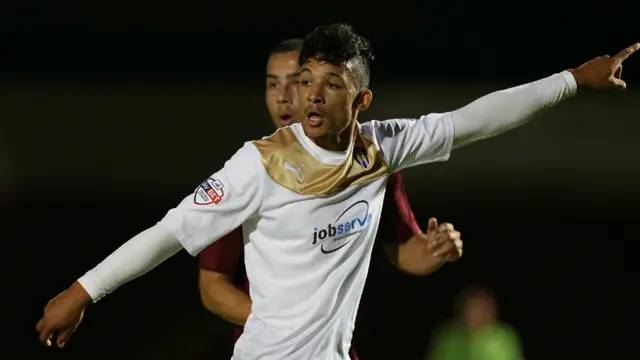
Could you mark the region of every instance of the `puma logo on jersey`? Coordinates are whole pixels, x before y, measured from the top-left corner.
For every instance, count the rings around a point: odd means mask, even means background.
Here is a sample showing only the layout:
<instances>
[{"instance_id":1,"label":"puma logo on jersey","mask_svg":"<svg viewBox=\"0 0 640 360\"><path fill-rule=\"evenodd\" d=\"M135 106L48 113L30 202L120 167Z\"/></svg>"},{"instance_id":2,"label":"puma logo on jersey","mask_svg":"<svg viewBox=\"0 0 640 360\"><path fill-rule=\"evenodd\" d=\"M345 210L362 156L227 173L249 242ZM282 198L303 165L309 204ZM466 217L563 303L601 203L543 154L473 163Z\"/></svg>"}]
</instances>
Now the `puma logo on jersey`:
<instances>
[{"instance_id":1,"label":"puma logo on jersey","mask_svg":"<svg viewBox=\"0 0 640 360\"><path fill-rule=\"evenodd\" d=\"M294 172L297 176L298 177L298 181L301 183L303 182L303 178L302 171L304 167L304 165L302 164L299 169L290 164L286 162L284 164L284 168L287 170Z\"/></svg>"}]
</instances>

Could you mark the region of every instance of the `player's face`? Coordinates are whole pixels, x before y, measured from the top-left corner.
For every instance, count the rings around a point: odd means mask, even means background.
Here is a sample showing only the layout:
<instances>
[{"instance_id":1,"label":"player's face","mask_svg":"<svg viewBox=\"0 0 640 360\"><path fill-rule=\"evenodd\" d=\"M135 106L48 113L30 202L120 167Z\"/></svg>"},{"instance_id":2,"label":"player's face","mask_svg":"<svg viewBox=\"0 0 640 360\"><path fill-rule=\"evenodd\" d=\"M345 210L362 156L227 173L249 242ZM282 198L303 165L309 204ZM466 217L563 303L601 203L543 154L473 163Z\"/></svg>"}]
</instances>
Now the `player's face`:
<instances>
[{"instance_id":1,"label":"player's face","mask_svg":"<svg viewBox=\"0 0 640 360\"><path fill-rule=\"evenodd\" d=\"M265 98L269 113L274 124L277 128L290 125L300 120L300 113L298 105L296 72L298 67L297 60L299 53L294 51L292 52L275 54L270 57L267 64L266 75L266 85Z\"/></svg>"},{"instance_id":2,"label":"player's face","mask_svg":"<svg viewBox=\"0 0 640 360\"><path fill-rule=\"evenodd\" d=\"M334 139L340 139L355 119L358 107L355 101L358 94L356 82L352 72L346 67L341 67L312 59L300 67L298 82L298 94L303 125L306 135L320 145L329 148Z\"/></svg>"}]
</instances>

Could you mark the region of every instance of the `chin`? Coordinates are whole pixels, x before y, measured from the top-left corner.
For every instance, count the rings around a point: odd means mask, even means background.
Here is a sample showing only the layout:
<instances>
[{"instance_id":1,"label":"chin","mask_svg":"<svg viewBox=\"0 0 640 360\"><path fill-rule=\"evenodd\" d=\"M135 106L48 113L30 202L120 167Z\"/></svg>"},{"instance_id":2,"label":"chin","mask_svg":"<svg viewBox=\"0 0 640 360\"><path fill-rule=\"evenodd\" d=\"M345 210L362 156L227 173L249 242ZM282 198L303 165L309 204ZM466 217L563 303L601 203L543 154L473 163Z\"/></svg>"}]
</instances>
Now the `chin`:
<instances>
[{"instance_id":1,"label":"chin","mask_svg":"<svg viewBox=\"0 0 640 360\"><path fill-rule=\"evenodd\" d=\"M312 126L306 122L304 120L302 123L304 131L307 136L308 137L312 139L321 139L326 137L329 133L329 131L323 126L316 127Z\"/></svg>"}]
</instances>

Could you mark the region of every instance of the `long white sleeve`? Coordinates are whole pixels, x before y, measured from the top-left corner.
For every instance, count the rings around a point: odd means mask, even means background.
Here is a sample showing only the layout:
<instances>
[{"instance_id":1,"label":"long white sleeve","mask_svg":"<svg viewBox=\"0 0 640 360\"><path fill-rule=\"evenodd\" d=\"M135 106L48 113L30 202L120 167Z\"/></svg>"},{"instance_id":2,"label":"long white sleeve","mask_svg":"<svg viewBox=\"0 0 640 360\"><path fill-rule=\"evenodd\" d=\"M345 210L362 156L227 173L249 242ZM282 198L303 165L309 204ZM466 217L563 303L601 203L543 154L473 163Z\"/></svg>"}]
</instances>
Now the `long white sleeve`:
<instances>
[{"instance_id":1,"label":"long white sleeve","mask_svg":"<svg viewBox=\"0 0 640 360\"><path fill-rule=\"evenodd\" d=\"M384 121L371 121L361 125L361 131L376 139L392 171L398 171L410 167L437 161L445 161L449 159L452 148L466 145L474 141L494 136L525 123L538 113L575 94L577 89L577 83L569 71L564 72L530 83L486 95L463 107L454 111L443 113L434 113L415 119L392 119Z\"/></svg>"},{"instance_id":2,"label":"long white sleeve","mask_svg":"<svg viewBox=\"0 0 640 360\"><path fill-rule=\"evenodd\" d=\"M493 136L523 124L541 111L550 107L575 94L577 89L577 84L572 74L568 70L564 72L530 83L489 94L479 99L462 108L446 114L452 119L454 127L454 147L464 146L474 141Z\"/></svg>"},{"instance_id":3,"label":"long white sleeve","mask_svg":"<svg viewBox=\"0 0 640 360\"><path fill-rule=\"evenodd\" d=\"M266 175L263 169L259 152L252 143L246 143L225 165L222 169L201 183L193 193L185 197L177 207L169 211L159 223L129 240L93 269L77 280L95 302L124 284L148 272L184 248L191 254L195 256L203 249L242 224L247 219L256 214L262 203L263 180Z\"/></svg>"},{"instance_id":4,"label":"long white sleeve","mask_svg":"<svg viewBox=\"0 0 640 360\"><path fill-rule=\"evenodd\" d=\"M78 281L88 293L95 303L106 295L128 282L143 275L180 251L183 247L174 235L161 224L157 224L137 235L124 244L94 268L81 277Z\"/></svg>"}]
</instances>

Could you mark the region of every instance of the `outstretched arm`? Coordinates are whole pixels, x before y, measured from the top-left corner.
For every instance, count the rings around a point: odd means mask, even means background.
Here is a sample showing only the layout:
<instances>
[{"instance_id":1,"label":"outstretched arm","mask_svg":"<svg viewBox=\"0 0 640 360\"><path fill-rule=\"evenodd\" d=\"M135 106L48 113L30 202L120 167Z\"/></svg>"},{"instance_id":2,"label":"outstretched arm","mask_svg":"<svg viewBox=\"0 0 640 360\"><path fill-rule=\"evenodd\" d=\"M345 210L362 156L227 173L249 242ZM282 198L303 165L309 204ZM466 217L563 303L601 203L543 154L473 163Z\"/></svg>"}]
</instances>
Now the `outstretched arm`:
<instances>
[{"instance_id":1,"label":"outstretched arm","mask_svg":"<svg viewBox=\"0 0 640 360\"><path fill-rule=\"evenodd\" d=\"M487 95L458 110L448 113L453 123L454 129L454 147L460 147L476 140L487 138L521 125L541 111L546 109L575 94L579 85L594 88L626 88L626 84L621 78L622 62L635 52L640 49L640 42L624 49L613 57L603 56L591 60L574 69L568 70L534 82Z\"/></svg>"},{"instance_id":2,"label":"outstretched arm","mask_svg":"<svg viewBox=\"0 0 640 360\"><path fill-rule=\"evenodd\" d=\"M448 160L452 148L463 146L475 141L496 135L520 125L531 119L534 115L568 97L576 93L577 84L571 73L566 71L537 81L486 95L457 110L444 113L434 113L415 119L396 119L379 122L371 122L384 155L392 170L397 171L410 167L433 162Z\"/></svg>"},{"instance_id":3,"label":"outstretched arm","mask_svg":"<svg viewBox=\"0 0 640 360\"><path fill-rule=\"evenodd\" d=\"M183 247L175 236L174 236L159 224L137 235L124 244L93 269L75 282L67 289L51 300L45 308L44 315L36 326L40 339L45 345L50 346L52 337L56 335L56 343L58 347L63 347L81 321L85 307L92 302L96 302L104 296L122 285L146 273L179 251Z\"/></svg>"},{"instance_id":4,"label":"outstretched arm","mask_svg":"<svg viewBox=\"0 0 640 360\"><path fill-rule=\"evenodd\" d=\"M258 212L261 203L264 173L257 150L253 145L248 143L227 162L224 168L200 184L193 194L189 195L175 208L169 211L161 222L131 239L70 287L50 301L45 308L44 314L36 327L44 344L50 345L52 336L56 336L58 346L62 347L80 323L86 305L91 301L95 302L110 292L149 271L177 252L183 247L192 255L198 254L201 250L240 225L244 221Z\"/></svg>"},{"instance_id":5,"label":"outstretched arm","mask_svg":"<svg viewBox=\"0 0 640 360\"><path fill-rule=\"evenodd\" d=\"M252 164L261 161L254 146L248 144L226 163L223 169L206 180L195 190L194 194L186 197L178 207L169 211L161 222L131 239L84 276L77 281L83 286L94 302L120 286L144 274L177 253L183 247L193 255L235 229L258 209L261 197L259 193L262 189L259 172L247 168L247 163Z\"/></svg>"},{"instance_id":6,"label":"outstretched arm","mask_svg":"<svg viewBox=\"0 0 640 360\"><path fill-rule=\"evenodd\" d=\"M452 148L463 146L475 141L491 137L523 124L542 111L576 94L578 86L597 88L625 88L626 84L620 79L622 62L640 48L639 43L623 50L614 57L603 56L593 59L576 68L565 71L534 82L489 94L457 110L444 113L434 113L415 119L396 119L379 122L374 120L367 127L373 128L373 132L392 171L398 171L405 168L438 161L448 160ZM365 131L369 131L363 124Z\"/></svg>"},{"instance_id":7,"label":"outstretched arm","mask_svg":"<svg viewBox=\"0 0 640 360\"><path fill-rule=\"evenodd\" d=\"M94 303L120 286L145 274L181 250L182 246L176 237L161 224L157 224L132 238L120 247L94 268L88 272L77 281L91 298Z\"/></svg>"},{"instance_id":8,"label":"outstretched arm","mask_svg":"<svg viewBox=\"0 0 640 360\"><path fill-rule=\"evenodd\" d=\"M525 123L538 113L570 97L576 93L577 85L575 78L568 70L564 72L527 84L500 91L494 92L478 99L466 106L444 115L451 118L454 129L454 148L463 146L475 141L491 137L516 127Z\"/></svg>"}]
</instances>

